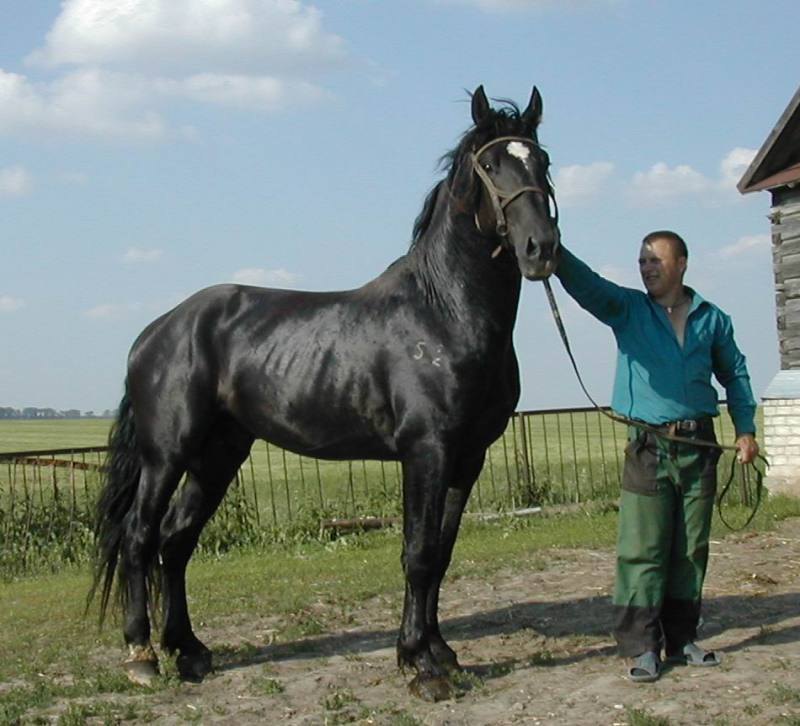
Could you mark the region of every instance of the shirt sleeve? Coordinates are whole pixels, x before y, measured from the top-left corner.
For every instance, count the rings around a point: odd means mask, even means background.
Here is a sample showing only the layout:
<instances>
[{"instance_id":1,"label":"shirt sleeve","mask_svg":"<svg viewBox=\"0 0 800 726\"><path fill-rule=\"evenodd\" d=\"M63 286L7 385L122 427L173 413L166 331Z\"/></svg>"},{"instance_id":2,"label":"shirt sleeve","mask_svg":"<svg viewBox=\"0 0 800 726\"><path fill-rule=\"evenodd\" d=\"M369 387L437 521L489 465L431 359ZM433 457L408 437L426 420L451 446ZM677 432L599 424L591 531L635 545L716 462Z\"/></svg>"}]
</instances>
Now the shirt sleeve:
<instances>
[{"instance_id":1,"label":"shirt sleeve","mask_svg":"<svg viewBox=\"0 0 800 726\"><path fill-rule=\"evenodd\" d=\"M620 326L627 319L629 304L628 290L604 278L595 272L568 250L562 246L560 250L560 260L555 273L566 291L577 303L600 321L612 327Z\"/></svg>"},{"instance_id":2,"label":"shirt sleeve","mask_svg":"<svg viewBox=\"0 0 800 726\"><path fill-rule=\"evenodd\" d=\"M755 422L756 402L752 392L745 356L741 352L735 342L731 320L726 314L720 312L721 322L718 328L712 351L712 363L714 374L721 385L725 388L728 408L737 436L747 433L756 434Z\"/></svg>"}]
</instances>

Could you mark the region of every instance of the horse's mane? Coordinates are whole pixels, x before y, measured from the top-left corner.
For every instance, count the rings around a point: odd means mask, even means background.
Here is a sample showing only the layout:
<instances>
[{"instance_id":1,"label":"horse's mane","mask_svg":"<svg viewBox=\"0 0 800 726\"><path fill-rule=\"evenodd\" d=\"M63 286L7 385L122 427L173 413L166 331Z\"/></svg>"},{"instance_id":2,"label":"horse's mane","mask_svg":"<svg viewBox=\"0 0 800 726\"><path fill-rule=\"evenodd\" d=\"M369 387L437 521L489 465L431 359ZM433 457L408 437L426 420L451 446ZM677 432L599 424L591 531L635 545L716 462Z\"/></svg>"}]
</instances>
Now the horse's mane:
<instances>
[{"instance_id":1,"label":"horse's mane","mask_svg":"<svg viewBox=\"0 0 800 726\"><path fill-rule=\"evenodd\" d=\"M413 250L429 228L431 223L439 191L443 184L451 181L464 156L479 148L492 139L502 136L526 136L530 134L523 120L519 107L512 100L500 99L501 106L492 109L480 125L473 126L464 133L455 147L441 156L437 165L438 170L446 172L446 176L435 185L425 199L422 209L414 223L410 249ZM538 143L534 130L531 138Z\"/></svg>"}]
</instances>

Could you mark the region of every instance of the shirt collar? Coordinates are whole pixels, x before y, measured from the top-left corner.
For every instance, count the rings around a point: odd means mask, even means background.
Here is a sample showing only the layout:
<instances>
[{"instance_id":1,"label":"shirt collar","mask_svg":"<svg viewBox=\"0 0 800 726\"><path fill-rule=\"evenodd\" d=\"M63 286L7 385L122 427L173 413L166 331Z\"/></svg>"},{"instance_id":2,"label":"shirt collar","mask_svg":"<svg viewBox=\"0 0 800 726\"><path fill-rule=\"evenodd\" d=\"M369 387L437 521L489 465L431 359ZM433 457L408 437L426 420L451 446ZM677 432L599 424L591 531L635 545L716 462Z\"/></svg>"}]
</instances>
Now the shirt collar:
<instances>
[{"instance_id":1,"label":"shirt collar","mask_svg":"<svg viewBox=\"0 0 800 726\"><path fill-rule=\"evenodd\" d=\"M690 286L684 285L685 290L687 294L691 299L688 311L689 314L706 302L704 298ZM645 293L647 298L652 306L663 309L663 306L659 305L649 294Z\"/></svg>"},{"instance_id":2,"label":"shirt collar","mask_svg":"<svg viewBox=\"0 0 800 726\"><path fill-rule=\"evenodd\" d=\"M701 305L706 302L704 298L692 288L688 286L684 286L687 292L691 297L691 301L689 309L689 313L693 312L696 309Z\"/></svg>"}]
</instances>

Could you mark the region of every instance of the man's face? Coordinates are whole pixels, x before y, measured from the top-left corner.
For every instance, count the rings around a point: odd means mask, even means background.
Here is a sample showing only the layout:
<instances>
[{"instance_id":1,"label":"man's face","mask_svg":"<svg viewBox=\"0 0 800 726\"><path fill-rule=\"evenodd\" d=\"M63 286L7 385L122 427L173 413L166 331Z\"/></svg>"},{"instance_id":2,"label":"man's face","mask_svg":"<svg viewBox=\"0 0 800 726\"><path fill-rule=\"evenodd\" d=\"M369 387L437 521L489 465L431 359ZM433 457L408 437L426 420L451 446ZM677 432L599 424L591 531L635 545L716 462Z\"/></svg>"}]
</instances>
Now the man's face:
<instances>
[{"instance_id":1,"label":"man's face","mask_svg":"<svg viewBox=\"0 0 800 726\"><path fill-rule=\"evenodd\" d=\"M643 283L647 291L654 297L658 297L681 288L683 275L686 269L687 261L685 257L678 257L675 248L669 239L658 238L642 245L639 258L639 268Z\"/></svg>"}]
</instances>

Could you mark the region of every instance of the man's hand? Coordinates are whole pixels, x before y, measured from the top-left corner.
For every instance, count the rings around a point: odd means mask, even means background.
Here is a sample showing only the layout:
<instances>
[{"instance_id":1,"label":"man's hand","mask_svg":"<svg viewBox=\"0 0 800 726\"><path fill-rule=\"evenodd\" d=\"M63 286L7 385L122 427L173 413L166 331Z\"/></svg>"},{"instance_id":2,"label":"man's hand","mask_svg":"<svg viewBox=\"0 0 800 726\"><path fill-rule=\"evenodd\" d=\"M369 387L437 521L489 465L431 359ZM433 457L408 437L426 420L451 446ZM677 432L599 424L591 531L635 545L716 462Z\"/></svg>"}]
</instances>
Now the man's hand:
<instances>
[{"instance_id":1,"label":"man's hand","mask_svg":"<svg viewBox=\"0 0 800 726\"><path fill-rule=\"evenodd\" d=\"M737 457L740 463L747 464L754 460L758 454L759 450L758 444L753 434L747 433L739 436L736 440L735 445L739 450Z\"/></svg>"}]
</instances>

